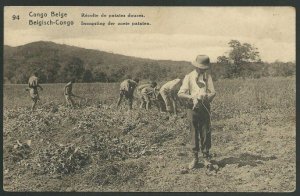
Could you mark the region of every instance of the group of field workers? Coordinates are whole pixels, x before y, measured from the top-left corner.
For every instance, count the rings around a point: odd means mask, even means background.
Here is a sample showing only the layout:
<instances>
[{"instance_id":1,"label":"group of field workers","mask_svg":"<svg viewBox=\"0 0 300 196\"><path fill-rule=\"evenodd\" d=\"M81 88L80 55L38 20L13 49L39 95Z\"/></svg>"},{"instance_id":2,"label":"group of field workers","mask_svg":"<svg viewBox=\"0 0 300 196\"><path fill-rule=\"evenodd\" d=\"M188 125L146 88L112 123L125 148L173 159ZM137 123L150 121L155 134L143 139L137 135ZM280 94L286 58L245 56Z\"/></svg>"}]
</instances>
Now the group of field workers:
<instances>
[{"instance_id":1,"label":"group of field workers","mask_svg":"<svg viewBox=\"0 0 300 196\"><path fill-rule=\"evenodd\" d=\"M198 55L192 65L196 68L182 79L177 78L167 82L160 87L153 81L146 84L139 85L139 79L125 79L120 85L119 97L117 103L117 107L120 106L123 99L127 100L129 110L133 108L134 94L135 90L140 102L140 108L148 110L151 104L156 105L161 112L165 112L177 114L177 101L183 103L187 110L187 116L190 126L190 145L193 155L193 159L189 165L189 169L196 168L199 162L199 153L201 150L204 165L209 168L211 164L210 160L211 158L209 151L211 147L211 134L210 105L216 94L210 72L211 65L209 57L206 55ZM34 73L30 78L28 83L31 98L33 102L32 106L32 110L34 110L36 104L39 99L38 88L43 89L38 83L37 73ZM77 97L72 92L72 86L75 81L73 80L64 86L64 93L67 105L74 107L74 102L72 97Z\"/></svg>"},{"instance_id":2,"label":"group of field workers","mask_svg":"<svg viewBox=\"0 0 300 196\"><path fill-rule=\"evenodd\" d=\"M158 106L161 112L166 111L170 113L174 112L175 116L177 113L177 109L176 105L177 100L185 104L187 111L187 115L190 125L190 135L191 147L193 154L193 160L189 165L189 169L193 169L198 165L199 159L199 151L201 150L205 166L209 166L211 156L209 152L211 147L210 110L210 105L216 94L210 72L210 60L208 56L204 55L198 55L192 63L195 67L195 70L188 74L182 79L177 78L167 82L159 88L156 82L151 82L151 83L138 86L139 80L137 79L132 80L128 79L122 82L120 86L120 96L117 105L119 106L124 96L128 101L129 109L132 109L135 88L141 103L140 108L144 108L144 104L146 110L149 110L149 105L152 101L153 104Z\"/></svg>"},{"instance_id":3,"label":"group of field workers","mask_svg":"<svg viewBox=\"0 0 300 196\"><path fill-rule=\"evenodd\" d=\"M34 111L37 103L40 99L39 97L38 88L40 88L40 90L44 90L43 89L38 82L38 73L36 72L34 72L29 79L28 84L28 88L27 86L26 91L29 91L32 102L31 110ZM64 94L67 105L73 108L74 106L74 102L73 97L83 98L79 96L73 94L72 90L75 79L72 79L71 81L64 86Z\"/></svg>"}]
</instances>

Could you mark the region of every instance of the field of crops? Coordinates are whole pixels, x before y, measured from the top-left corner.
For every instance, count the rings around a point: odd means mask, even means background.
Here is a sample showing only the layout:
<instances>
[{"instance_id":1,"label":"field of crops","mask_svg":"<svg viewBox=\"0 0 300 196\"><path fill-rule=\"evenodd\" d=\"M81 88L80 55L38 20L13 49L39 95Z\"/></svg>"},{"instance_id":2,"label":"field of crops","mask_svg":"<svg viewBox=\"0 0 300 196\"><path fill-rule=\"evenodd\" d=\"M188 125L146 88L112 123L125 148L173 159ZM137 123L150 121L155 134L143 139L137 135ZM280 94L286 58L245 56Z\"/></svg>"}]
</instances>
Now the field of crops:
<instances>
[{"instance_id":1,"label":"field of crops","mask_svg":"<svg viewBox=\"0 0 300 196\"><path fill-rule=\"evenodd\" d=\"M40 92L41 101L37 106L37 110L31 114L30 107L31 101L28 94L25 90L26 85L4 85L3 132L3 177L4 191L84 191L88 192L99 191L184 191L215 192L254 191L279 192L294 191L296 187L296 126L296 113L295 109L296 95L295 78L264 78L260 79L247 79L221 80L214 82L217 94L212 104L212 147L213 161L219 169L209 172L200 167L189 171L185 169L192 157L190 150L187 146L189 129L184 108L180 108L179 116L169 116L164 113L159 113L157 108L153 107L147 112L138 108L135 100L133 110L129 112L124 103L122 108L116 109L119 84L75 84L73 88L74 94L87 98L82 100L76 99L76 109L71 109L65 106L63 91L63 84L42 84L44 91Z\"/></svg>"}]
</instances>

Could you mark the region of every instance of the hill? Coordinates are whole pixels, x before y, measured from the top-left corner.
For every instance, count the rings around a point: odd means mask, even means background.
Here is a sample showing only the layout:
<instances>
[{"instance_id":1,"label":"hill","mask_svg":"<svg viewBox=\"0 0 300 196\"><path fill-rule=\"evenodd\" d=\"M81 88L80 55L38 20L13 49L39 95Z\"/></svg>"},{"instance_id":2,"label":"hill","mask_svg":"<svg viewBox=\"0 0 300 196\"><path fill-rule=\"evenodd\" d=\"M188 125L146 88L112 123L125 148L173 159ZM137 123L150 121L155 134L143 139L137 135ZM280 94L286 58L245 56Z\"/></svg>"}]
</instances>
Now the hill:
<instances>
[{"instance_id":1,"label":"hill","mask_svg":"<svg viewBox=\"0 0 300 196\"><path fill-rule=\"evenodd\" d=\"M80 81L87 82L95 81L104 82L115 82L129 76L155 80L160 78L173 77L173 69L179 70L182 76L193 67L187 62L181 61L155 60L132 57L97 50L87 49L51 42L39 41L16 47L4 46L4 76L6 80L15 83L22 83L26 82L32 71L37 70L40 74L42 82L52 83L53 82L65 82L71 77L76 76Z\"/></svg>"}]
</instances>

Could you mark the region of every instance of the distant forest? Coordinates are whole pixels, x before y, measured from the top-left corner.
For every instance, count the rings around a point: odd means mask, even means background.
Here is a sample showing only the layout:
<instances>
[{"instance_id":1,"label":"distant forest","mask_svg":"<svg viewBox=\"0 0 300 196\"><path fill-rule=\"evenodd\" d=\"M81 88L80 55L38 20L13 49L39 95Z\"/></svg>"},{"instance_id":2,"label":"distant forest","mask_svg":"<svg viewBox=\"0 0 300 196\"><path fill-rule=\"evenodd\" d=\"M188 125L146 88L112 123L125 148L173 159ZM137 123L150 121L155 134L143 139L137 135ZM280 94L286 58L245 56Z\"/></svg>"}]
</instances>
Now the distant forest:
<instances>
[{"instance_id":1,"label":"distant forest","mask_svg":"<svg viewBox=\"0 0 300 196\"><path fill-rule=\"evenodd\" d=\"M76 78L77 82L119 82L125 79L138 77L142 80L149 80L164 81L176 78L182 78L194 68L188 61L155 60L132 57L95 50L87 49L50 42L39 41L16 47L4 46L4 83L27 83L29 76L35 71L39 72L40 83L63 83L68 82L71 78ZM234 78L238 77L249 78L271 77L282 76L291 76L295 75L296 67L294 62L279 62L267 63L260 60L258 51L249 44L245 43L244 44L232 39L229 43L230 51L228 56L222 56L218 57L218 62L212 64L212 74L214 80L225 78Z\"/></svg>"}]
</instances>

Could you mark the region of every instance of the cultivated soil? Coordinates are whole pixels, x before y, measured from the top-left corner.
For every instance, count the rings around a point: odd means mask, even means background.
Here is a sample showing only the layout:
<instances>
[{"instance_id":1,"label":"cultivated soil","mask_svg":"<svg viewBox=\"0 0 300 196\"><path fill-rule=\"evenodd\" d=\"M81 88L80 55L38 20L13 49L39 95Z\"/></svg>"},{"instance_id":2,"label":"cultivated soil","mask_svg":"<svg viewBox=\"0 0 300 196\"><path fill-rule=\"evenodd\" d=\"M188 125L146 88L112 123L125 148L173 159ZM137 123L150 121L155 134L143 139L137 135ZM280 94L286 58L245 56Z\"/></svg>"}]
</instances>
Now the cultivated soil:
<instances>
[{"instance_id":1,"label":"cultivated soil","mask_svg":"<svg viewBox=\"0 0 300 196\"><path fill-rule=\"evenodd\" d=\"M187 167L192 158L189 144L189 127L184 108L180 107L178 116L161 113L153 106L149 112L138 108L136 100L133 111L127 111L125 104L117 110L115 104L118 93L118 83L110 92L96 91L97 95L89 95L79 90L75 93L92 97L83 101L76 100L77 105L75 109L71 109L65 106L62 98L56 99L62 95L46 94L47 88L55 92L55 85L47 85L41 93L41 101L38 105L36 111L32 113L29 108L30 101L27 94L17 95L25 86L19 85L4 86L3 147L3 184L5 191L73 191L80 192L123 191L162 192L167 191L188 192L290 192L296 189L296 147L294 78L290 79L270 79L231 81L216 81L216 88L218 93L212 105L212 162L214 167L210 169L205 169L201 158L198 167L189 171ZM88 84L76 84L73 88L89 90L83 86ZM280 89L284 88L287 93L278 92L275 86ZM20 104L23 95L25 101ZM100 84L93 84L95 89ZM107 101L103 100L104 92Z\"/></svg>"}]
</instances>

